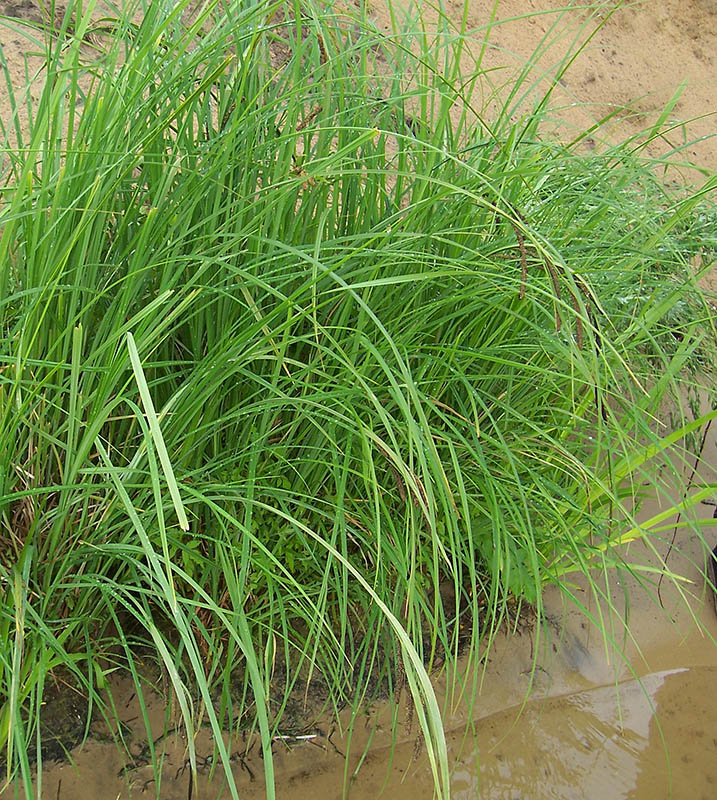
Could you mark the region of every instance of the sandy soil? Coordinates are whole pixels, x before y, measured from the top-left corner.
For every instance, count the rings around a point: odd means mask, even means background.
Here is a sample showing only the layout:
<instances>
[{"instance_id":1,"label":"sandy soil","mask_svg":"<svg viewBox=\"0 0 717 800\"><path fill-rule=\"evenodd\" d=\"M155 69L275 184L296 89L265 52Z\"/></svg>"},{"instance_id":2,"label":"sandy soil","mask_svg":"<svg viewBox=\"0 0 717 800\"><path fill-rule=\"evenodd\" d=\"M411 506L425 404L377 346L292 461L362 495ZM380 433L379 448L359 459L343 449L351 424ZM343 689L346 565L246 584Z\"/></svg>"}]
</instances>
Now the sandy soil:
<instances>
[{"instance_id":1,"label":"sandy soil","mask_svg":"<svg viewBox=\"0 0 717 800\"><path fill-rule=\"evenodd\" d=\"M713 170L717 165L717 0L643 0L627 4L615 2L595 3L604 9L580 30L587 17L584 1L559 3L554 0L498 0L495 18L491 18L494 0L470 0L466 28L475 32L470 36L472 56L476 57L489 29L488 46L481 65L491 71L490 81L499 86L509 84L517 69L528 61L547 36L551 43L537 63L549 73L575 43L584 44L592 31L600 27L576 59L553 95L554 115L566 135L581 133L608 113L616 116L596 137L613 143L637 135L656 119L678 90L682 90L669 119L684 123L647 148L650 155L661 155L674 147L684 147L685 158ZM391 29L386 0L371 0L374 19L385 31ZM458 20L463 8L463 0L447 0L446 7ZM521 108L522 114L529 111L530 101ZM466 70L470 69L471 58L465 58ZM436 20L427 9L425 19ZM543 90L549 85L543 80L539 89Z\"/></svg>"},{"instance_id":2,"label":"sandy soil","mask_svg":"<svg viewBox=\"0 0 717 800\"><path fill-rule=\"evenodd\" d=\"M683 87L670 119L687 123L676 127L648 149L654 155L675 147L684 147L684 156L708 168L717 169L717 23L717 0L645 0L624 5L610 2L599 3L604 9L587 29L578 35L579 26L585 19L584 2L559 3L554 0L497 0L497 13L492 19L494 0L471 0L467 20L474 56L490 27L490 37L482 66L491 70L490 81L501 86L509 83L516 67L526 62L547 34L554 40L539 63L547 70L561 59L576 34L581 42L600 20L605 22L571 67L554 96L555 115L568 132L581 132L597 119L615 111L615 118L596 137L615 141L638 134ZM27 56L28 42L17 32L5 27L0 28L0 45L14 86L23 86L28 65L30 72L39 62ZM12 19L43 21L42 3L35 0L0 0L0 13ZM379 28L389 31L390 25L386 0L368 0L372 15ZM6 122L12 115L5 87L0 90L0 114ZM458 18L462 12L463 0L446 0L447 12ZM562 15L550 9L562 5L569 7ZM560 35L548 34L557 21ZM426 3L425 16L430 22L431 14ZM57 13L64 11L63 5L57 4ZM611 14L614 5L622 6Z\"/></svg>"}]
</instances>

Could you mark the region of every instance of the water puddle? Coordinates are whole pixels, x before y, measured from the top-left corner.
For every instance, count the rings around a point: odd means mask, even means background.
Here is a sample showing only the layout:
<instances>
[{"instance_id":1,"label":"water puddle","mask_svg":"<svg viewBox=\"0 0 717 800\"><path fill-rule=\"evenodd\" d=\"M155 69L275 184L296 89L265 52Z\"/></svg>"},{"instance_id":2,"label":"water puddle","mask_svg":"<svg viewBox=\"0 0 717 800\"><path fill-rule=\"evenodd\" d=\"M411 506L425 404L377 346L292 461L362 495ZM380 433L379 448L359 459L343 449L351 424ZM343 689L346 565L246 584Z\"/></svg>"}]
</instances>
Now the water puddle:
<instances>
[{"instance_id":1,"label":"water puddle","mask_svg":"<svg viewBox=\"0 0 717 800\"><path fill-rule=\"evenodd\" d=\"M481 757L478 769L472 756L460 761L453 776L453 796L458 800L480 797L486 800L516 800L524 798L608 798L615 800L658 798L674 797L712 799L717 793L717 738L715 685L717 666L654 673L634 681L528 704L517 723L512 709L481 720L478 740Z\"/></svg>"},{"instance_id":2,"label":"water puddle","mask_svg":"<svg viewBox=\"0 0 717 800\"><path fill-rule=\"evenodd\" d=\"M536 668L536 631L499 639L492 653L472 714L466 701L451 703L450 682L445 677L437 682L438 699L444 704L448 745L453 767L451 787L454 800L526 800L571 799L652 800L672 797L711 800L717 795L717 646L693 626L684 636L686 610L677 611L677 624L670 624L648 601L632 609L635 631L645 634L641 655L629 661L607 659L596 633L570 609L541 632ZM398 740L391 744L391 706L384 704L356 722L350 741L328 722L319 721L304 738L288 736L274 743L278 799L289 800L389 798L393 800L430 800L433 795L430 767L401 707ZM46 765L41 796L58 800L86 800L154 797L156 789L151 765L139 759L128 769L114 746L93 741L72 753L74 764ZM195 741L199 766L198 780L190 786L186 742L177 731L157 745L165 760L160 795L163 800L212 800L231 796L222 789L221 767L211 761L211 737L201 732ZM265 798L262 762L257 747L235 741L233 771L242 800ZM717 636L717 620L710 602L699 609L709 630ZM138 726L136 699L129 696L124 715L129 727ZM148 709L161 731L164 711L159 698ZM524 696L532 681L533 691L527 703ZM654 624L659 624L661 636L655 635Z\"/></svg>"},{"instance_id":3,"label":"water puddle","mask_svg":"<svg viewBox=\"0 0 717 800\"><path fill-rule=\"evenodd\" d=\"M452 771L451 789L454 800L543 800L583 798L587 800L713 800L717 795L717 626L712 590L705 585L704 573L710 570L699 535L682 531L672 544L669 530L652 553L639 541L630 545L629 561L646 566L647 572L611 572L594 593L583 576L570 585L571 600L554 587L545 590L543 622L497 636L488 657L478 669L464 656L453 676L436 676L435 686L444 721ZM345 714L338 723L323 716L308 721L302 730L288 730L274 741L277 796L280 800L365 800L384 797L394 800L431 800L434 791L429 761L408 718L405 695L396 709L387 702L366 710L352 722ZM36 796L53 800L114 800L159 797L164 800L225 800L230 796L208 732L201 730L194 739L198 769L197 780L190 779L187 743L176 713L167 726L165 701L159 696L147 700L156 757L162 761L161 786L156 784L140 707L130 682L114 684L114 698L125 726L132 759L123 758L113 742L100 742L96 728L86 744L72 751L70 763L46 763ZM259 743L249 737L235 737L228 745L234 779L242 800L260 800L266 797ZM669 569L688 580L681 584L665 581L658 597L656 585L644 581L669 551ZM717 430L707 440L704 480L714 480ZM705 521L704 538L714 545L713 506L702 505L696 510ZM648 519L661 509L656 500L641 511ZM594 600L601 592L610 598L610 605ZM603 636L589 619L602 619ZM680 498L662 501L668 509Z\"/></svg>"}]
</instances>

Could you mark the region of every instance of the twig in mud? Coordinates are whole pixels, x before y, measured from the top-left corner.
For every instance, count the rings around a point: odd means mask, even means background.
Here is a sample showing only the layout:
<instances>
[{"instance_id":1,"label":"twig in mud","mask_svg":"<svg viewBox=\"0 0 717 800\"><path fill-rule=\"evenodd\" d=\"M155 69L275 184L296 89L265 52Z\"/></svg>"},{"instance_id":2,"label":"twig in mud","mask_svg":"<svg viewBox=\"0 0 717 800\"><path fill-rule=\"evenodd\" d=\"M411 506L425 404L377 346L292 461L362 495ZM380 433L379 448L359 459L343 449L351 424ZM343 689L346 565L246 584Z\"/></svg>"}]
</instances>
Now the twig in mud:
<instances>
[{"instance_id":1,"label":"twig in mud","mask_svg":"<svg viewBox=\"0 0 717 800\"><path fill-rule=\"evenodd\" d=\"M254 782L256 779L255 775L253 771L246 762L245 757L238 753L238 759L241 767L246 771L249 776L250 782Z\"/></svg>"},{"instance_id":2,"label":"twig in mud","mask_svg":"<svg viewBox=\"0 0 717 800\"><path fill-rule=\"evenodd\" d=\"M702 436L700 444L687 485L683 494L683 502L684 502L691 487L706 444L706 440L713 421L711 418L706 425ZM681 510L678 514L668 550L664 558L665 566L673 549L680 521L682 517ZM661 590L662 582L664 578L664 573L662 573L658 582L658 589L657 594L661 606L664 610L664 604L662 599ZM714 514L717 516L717 507Z\"/></svg>"},{"instance_id":3,"label":"twig in mud","mask_svg":"<svg viewBox=\"0 0 717 800\"><path fill-rule=\"evenodd\" d=\"M317 104L311 112L301 121L297 124L295 128L295 132L301 132L305 128L320 114L323 109L323 105Z\"/></svg>"},{"instance_id":4,"label":"twig in mud","mask_svg":"<svg viewBox=\"0 0 717 800\"><path fill-rule=\"evenodd\" d=\"M278 734L272 737L272 741L280 740L281 741L307 741L312 740L318 738L318 734L314 733L315 734L306 734L302 735L292 734Z\"/></svg>"},{"instance_id":5,"label":"twig in mud","mask_svg":"<svg viewBox=\"0 0 717 800\"><path fill-rule=\"evenodd\" d=\"M306 743L310 745L318 748L326 752L328 751L328 748L320 742L311 740L307 740Z\"/></svg>"},{"instance_id":6,"label":"twig in mud","mask_svg":"<svg viewBox=\"0 0 717 800\"><path fill-rule=\"evenodd\" d=\"M333 736L336 730L335 728L332 728L327 738L327 742L331 745L336 753L340 756L345 759L345 755L336 745L333 741Z\"/></svg>"}]
</instances>

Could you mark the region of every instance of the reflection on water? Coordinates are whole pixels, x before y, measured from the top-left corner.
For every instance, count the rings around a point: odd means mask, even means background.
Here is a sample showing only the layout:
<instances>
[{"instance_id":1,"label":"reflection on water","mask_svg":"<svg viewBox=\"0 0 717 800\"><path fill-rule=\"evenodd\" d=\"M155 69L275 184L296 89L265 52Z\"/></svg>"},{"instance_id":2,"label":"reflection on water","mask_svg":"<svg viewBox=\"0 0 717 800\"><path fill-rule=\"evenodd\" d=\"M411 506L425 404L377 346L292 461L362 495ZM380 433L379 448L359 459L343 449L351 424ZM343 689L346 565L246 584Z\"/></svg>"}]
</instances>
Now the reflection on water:
<instances>
[{"instance_id":1,"label":"reflection on water","mask_svg":"<svg viewBox=\"0 0 717 800\"><path fill-rule=\"evenodd\" d=\"M472 800L479 796L488 800L540 800L550 798L627 800L631 798L688 798L712 800L717 796L717 667L704 667L654 673L633 681L527 704L516 724L516 711L504 711L481 721L478 741L481 763L477 772L472 757L459 764L454 775L453 789L456 800Z\"/></svg>"}]
</instances>

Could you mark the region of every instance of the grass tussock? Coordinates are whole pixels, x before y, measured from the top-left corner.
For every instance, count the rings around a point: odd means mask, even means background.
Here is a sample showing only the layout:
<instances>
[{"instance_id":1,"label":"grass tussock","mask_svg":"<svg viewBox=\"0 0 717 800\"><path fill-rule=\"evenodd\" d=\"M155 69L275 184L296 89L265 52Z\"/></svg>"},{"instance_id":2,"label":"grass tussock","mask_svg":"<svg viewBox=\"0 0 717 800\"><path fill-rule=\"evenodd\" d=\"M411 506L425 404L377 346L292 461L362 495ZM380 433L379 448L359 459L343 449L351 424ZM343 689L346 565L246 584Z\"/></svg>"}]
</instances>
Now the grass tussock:
<instances>
[{"instance_id":1,"label":"grass tussock","mask_svg":"<svg viewBox=\"0 0 717 800\"><path fill-rule=\"evenodd\" d=\"M541 606L541 587L568 574L625 565L621 543L665 537L660 518L636 527L633 502L646 479L679 503L684 488L650 466L674 443L698 432L716 412L664 427L659 411L685 387L713 389L714 319L697 281L709 268L717 239L711 177L700 190L669 194L634 141L598 153L540 138L546 96L517 121L507 111L491 126L470 103L475 76L459 72L466 33L440 17L436 31L398 27L391 37L374 30L365 14L299 0L294 3L151 3L98 23L96 9L71 6L55 27L27 31L46 55L35 96L14 92L15 118L5 121L0 238L0 735L8 779L30 776L29 746L39 737L43 692L53 674L77 685L96 714L113 715L105 692L110 675L121 669L142 685L135 658L151 652L168 676L188 730L205 721L217 732L255 725L262 735L269 797L274 795L270 739L280 725L282 704L268 713L271 692L286 698L306 676L322 676L334 705L360 706L377 684L393 690L404 669L440 794L449 793L449 764L429 672L464 649L474 670L479 642L491 639L513 600ZM237 796L224 739L215 739L233 798ZM708 496L715 488L696 483L684 510Z\"/></svg>"}]
</instances>

